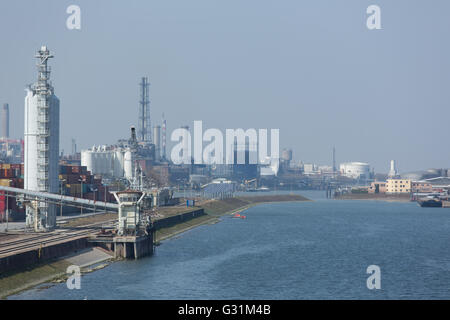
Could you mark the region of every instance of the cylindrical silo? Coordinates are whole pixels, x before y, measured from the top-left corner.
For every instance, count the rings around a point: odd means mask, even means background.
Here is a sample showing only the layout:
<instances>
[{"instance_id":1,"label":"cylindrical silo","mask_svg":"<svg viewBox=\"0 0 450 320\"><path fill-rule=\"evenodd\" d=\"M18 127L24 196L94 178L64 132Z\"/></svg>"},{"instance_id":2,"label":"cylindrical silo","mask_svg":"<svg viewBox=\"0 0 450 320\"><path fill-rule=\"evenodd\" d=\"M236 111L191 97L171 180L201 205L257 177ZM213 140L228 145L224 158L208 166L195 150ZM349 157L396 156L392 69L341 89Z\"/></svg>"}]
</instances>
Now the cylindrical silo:
<instances>
[{"instance_id":1,"label":"cylindrical silo","mask_svg":"<svg viewBox=\"0 0 450 320\"><path fill-rule=\"evenodd\" d=\"M27 94L25 98L24 152L24 189L54 193L58 193L59 189L58 169L59 153L59 100L54 94L54 90L49 81L50 75L50 69L47 64L49 59L53 57L50 53L46 46L42 46L35 56L38 60L38 81L31 87L27 88ZM37 211L27 206L27 226L37 229L53 229L56 225L56 206L40 200Z\"/></svg>"},{"instance_id":2,"label":"cylindrical silo","mask_svg":"<svg viewBox=\"0 0 450 320\"><path fill-rule=\"evenodd\" d=\"M124 152L122 148L118 148L115 150L114 161L114 170L113 168L114 173L114 177L119 178L125 177L124 176Z\"/></svg>"},{"instance_id":3,"label":"cylindrical silo","mask_svg":"<svg viewBox=\"0 0 450 320\"><path fill-rule=\"evenodd\" d=\"M134 170L133 169L133 153L129 149L125 151L124 158L124 172L125 178L130 179L134 178L133 177Z\"/></svg>"},{"instance_id":4,"label":"cylindrical silo","mask_svg":"<svg viewBox=\"0 0 450 320\"><path fill-rule=\"evenodd\" d=\"M89 171L92 173L94 173L93 162L93 151L91 150L82 150L81 153L81 164L82 166L86 166L88 171Z\"/></svg>"}]
</instances>

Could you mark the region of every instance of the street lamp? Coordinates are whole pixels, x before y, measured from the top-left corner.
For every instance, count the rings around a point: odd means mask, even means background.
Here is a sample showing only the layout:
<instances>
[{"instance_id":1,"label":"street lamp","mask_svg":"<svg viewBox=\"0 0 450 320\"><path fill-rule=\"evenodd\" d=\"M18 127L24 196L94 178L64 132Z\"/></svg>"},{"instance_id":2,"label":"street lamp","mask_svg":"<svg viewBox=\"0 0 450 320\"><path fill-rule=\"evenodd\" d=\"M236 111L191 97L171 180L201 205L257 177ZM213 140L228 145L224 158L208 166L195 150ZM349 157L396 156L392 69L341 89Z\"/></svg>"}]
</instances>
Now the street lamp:
<instances>
[{"instance_id":1,"label":"street lamp","mask_svg":"<svg viewBox=\"0 0 450 320\"><path fill-rule=\"evenodd\" d=\"M8 230L8 226L9 214L9 209L8 204L9 206L8 202L9 204L8 192L6 192L6 227L5 232L9 231Z\"/></svg>"},{"instance_id":2,"label":"street lamp","mask_svg":"<svg viewBox=\"0 0 450 320\"><path fill-rule=\"evenodd\" d=\"M8 230L9 216L9 195L7 191L6 193L6 227L5 232L9 231ZM13 181L14 180L9 179L8 181L9 183Z\"/></svg>"},{"instance_id":3,"label":"street lamp","mask_svg":"<svg viewBox=\"0 0 450 320\"><path fill-rule=\"evenodd\" d=\"M60 205L60 214L61 218L63 216L62 203L63 183L66 182L66 179L62 179L61 181L60 179L60 192L61 196Z\"/></svg>"},{"instance_id":4,"label":"street lamp","mask_svg":"<svg viewBox=\"0 0 450 320\"><path fill-rule=\"evenodd\" d=\"M99 189L94 189L92 190L94 193L94 214L96 211L96 193L98 190Z\"/></svg>"},{"instance_id":5,"label":"street lamp","mask_svg":"<svg viewBox=\"0 0 450 320\"><path fill-rule=\"evenodd\" d=\"M81 182L81 198L83 198L83 178L82 180L81 178L77 180L80 182ZM82 216L83 213L83 208L81 204L81 210L80 212Z\"/></svg>"},{"instance_id":6,"label":"street lamp","mask_svg":"<svg viewBox=\"0 0 450 320\"><path fill-rule=\"evenodd\" d=\"M104 211L105 209L105 215L107 211L106 204L106 195L107 185L105 184L103 189L104 191L104 200L105 206Z\"/></svg>"}]
</instances>

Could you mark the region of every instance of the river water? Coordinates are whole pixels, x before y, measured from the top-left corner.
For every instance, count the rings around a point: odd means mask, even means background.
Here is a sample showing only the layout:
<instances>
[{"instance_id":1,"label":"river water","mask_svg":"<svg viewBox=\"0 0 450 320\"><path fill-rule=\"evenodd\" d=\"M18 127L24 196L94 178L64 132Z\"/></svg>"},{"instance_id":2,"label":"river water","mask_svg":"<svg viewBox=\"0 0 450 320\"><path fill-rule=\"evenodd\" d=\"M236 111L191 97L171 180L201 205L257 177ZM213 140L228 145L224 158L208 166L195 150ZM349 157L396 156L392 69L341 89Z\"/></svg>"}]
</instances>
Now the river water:
<instances>
[{"instance_id":1,"label":"river water","mask_svg":"<svg viewBox=\"0 0 450 320\"><path fill-rule=\"evenodd\" d=\"M316 201L310 202L264 204L245 210L246 219L236 219L226 216L218 224L201 226L164 242L157 247L154 256L135 261L116 262L103 269L83 276L80 290L69 290L65 283L43 289L39 287L9 298L12 299L450 299L450 209L434 208L421 208L414 203L330 200L323 198L324 192L302 192ZM369 265L379 265L381 273L381 289L368 290L366 283L369 276L366 271Z\"/></svg>"}]
</instances>

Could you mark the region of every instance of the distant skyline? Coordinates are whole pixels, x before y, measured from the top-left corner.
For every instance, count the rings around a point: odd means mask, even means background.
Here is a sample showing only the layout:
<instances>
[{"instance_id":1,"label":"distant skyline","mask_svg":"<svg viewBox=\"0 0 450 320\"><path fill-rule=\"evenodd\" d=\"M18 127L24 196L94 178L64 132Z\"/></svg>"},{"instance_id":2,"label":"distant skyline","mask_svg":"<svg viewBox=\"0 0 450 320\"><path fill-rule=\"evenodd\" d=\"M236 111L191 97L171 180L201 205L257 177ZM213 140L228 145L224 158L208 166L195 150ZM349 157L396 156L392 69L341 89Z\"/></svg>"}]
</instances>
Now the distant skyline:
<instances>
[{"instance_id":1,"label":"distant skyline","mask_svg":"<svg viewBox=\"0 0 450 320\"><path fill-rule=\"evenodd\" d=\"M60 144L66 154L71 152L71 139L76 138L78 151L95 145L112 144L119 139L128 137L131 125L137 126L140 77L149 77L152 125L160 124L163 111L167 120L168 154L171 149L170 132L183 125L193 126L194 120L202 120L206 128L273 128L280 129L280 149L293 148L295 160L332 166L332 147L336 147L336 164L351 161L369 162L376 172L389 172L390 159L396 159L400 172L450 167L450 148L444 143L450 132L450 59L450 46L448 42L450 2L444 0L428 1L347 0L217 1L204 0L144 1L49 1L4 0L0 4L0 62L0 106L8 102L10 111L10 137L23 137L25 86L35 82L37 77L35 52L42 45L47 45L55 58L50 62L55 93L61 101ZM81 7L81 30L66 29L66 8L73 3ZM381 30L368 30L366 8L373 3L381 7Z\"/></svg>"}]
</instances>

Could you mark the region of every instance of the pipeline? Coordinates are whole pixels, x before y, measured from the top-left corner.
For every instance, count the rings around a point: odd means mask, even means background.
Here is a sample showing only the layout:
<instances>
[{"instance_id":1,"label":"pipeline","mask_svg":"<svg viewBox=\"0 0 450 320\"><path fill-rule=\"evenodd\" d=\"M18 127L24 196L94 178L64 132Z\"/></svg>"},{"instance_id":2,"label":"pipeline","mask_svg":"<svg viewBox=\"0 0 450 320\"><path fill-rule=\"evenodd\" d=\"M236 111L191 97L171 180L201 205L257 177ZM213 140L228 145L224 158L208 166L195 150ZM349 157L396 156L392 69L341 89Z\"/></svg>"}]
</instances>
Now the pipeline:
<instances>
[{"instance_id":1,"label":"pipeline","mask_svg":"<svg viewBox=\"0 0 450 320\"><path fill-rule=\"evenodd\" d=\"M119 207L118 204L79 198L56 194L44 192L34 191L23 189L11 187L4 186L0 186L0 191L23 194L27 196L32 197L34 199L29 198L26 200L43 199L56 200L61 203L66 203L79 204L85 207L91 207L104 208L113 210L117 211Z\"/></svg>"}]
</instances>

